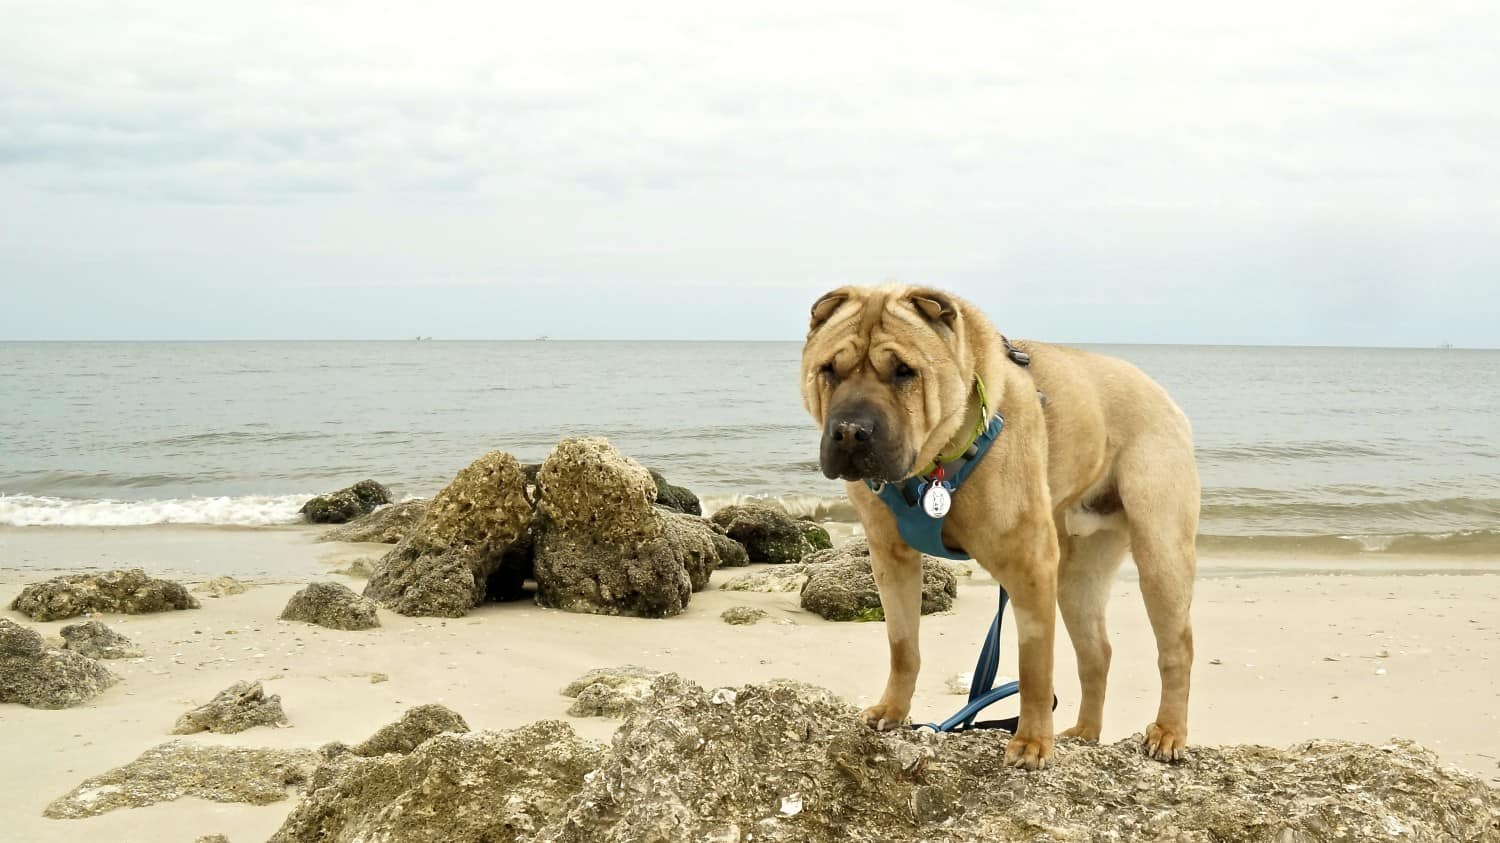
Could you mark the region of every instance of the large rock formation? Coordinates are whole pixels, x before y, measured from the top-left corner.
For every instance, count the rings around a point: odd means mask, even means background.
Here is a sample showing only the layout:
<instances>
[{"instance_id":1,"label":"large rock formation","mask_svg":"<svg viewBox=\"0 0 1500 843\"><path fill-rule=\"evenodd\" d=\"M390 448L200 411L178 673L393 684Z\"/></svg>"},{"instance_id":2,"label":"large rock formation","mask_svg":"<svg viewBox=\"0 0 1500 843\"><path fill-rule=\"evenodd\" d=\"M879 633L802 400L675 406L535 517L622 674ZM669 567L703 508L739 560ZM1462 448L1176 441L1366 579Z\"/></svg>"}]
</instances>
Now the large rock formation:
<instances>
[{"instance_id":1,"label":"large rock formation","mask_svg":"<svg viewBox=\"0 0 1500 843\"><path fill-rule=\"evenodd\" d=\"M832 621L883 620L883 613L870 562L868 545L864 539L855 539L834 550L819 551L807 557L803 566L808 578L801 590L801 606ZM949 566L941 560L923 555L922 614L949 610L957 596L957 580Z\"/></svg>"},{"instance_id":2,"label":"large rock formation","mask_svg":"<svg viewBox=\"0 0 1500 843\"><path fill-rule=\"evenodd\" d=\"M543 722L512 732L437 736L405 756L339 757L317 771L307 797L288 819L274 841L532 841L554 843L695 843L699 841L830 843L837 841L1134 841L1240 843L1340 840L1482 841L1500 839L1500 792L1467 773L1444 767L1432 754L1407 741L1378 746L1319 740L1283 750L1255 747L1194 748L1185 764L1163 765L1142 755L1137 737L1106 746L1060 740L1052 768L1035 774L1002 766L1008 735L997 730L943 735L915 731L875 732L859 722L852 707L820 688L787 682L708 690L669 674L656 679L647 698L616 732L609 751L580 742L562 723Z\"/></svg>"},{"instance_id":3,"label":"large rock formation","mask_svg":"<svg viewBox=\"0 0 1500 843\"><path fill-rule=\"evenodd\" d=\"M331 493L314 497L307 501L300 510L309 522L321 524L343 524L371 512L379 506L391 503L390 493L384 486L372 480L366 480Z\"/></svg>"},{"instance_id":4,"label":"large rock formation","mask_svg":"<svg viewBox=\"0 0 1500 843\"><path fill-rule=\"evenodd\" d=\"M356 593L340 583L318 582L311 584L299 591L289 600L280 616L281 620L306 622L337 630L361 630L379 627L376 604L371 600Z\"/></svg>"},{"instance_id":5,"label":"large rock formation","mask_svg":"<svg viewBox=\"0 0 1500 843\"><path fill-rule=\"evenodd\" d=\"M566 713L575 717L591 717L623 718L635 710L646 696L654 679L661 675L660 671L633 665L623 665L618 667L593 669L565 686L560 693L576 700Z\"/></svg>"},{"instance_id":6,"label":"large rock formation","mask_svg":"<svg viewBox=\"0 0 1500 843\"><path fill-rule=\"evenodd\" d=\"M5 618L0 618L0 703L15 703L39 709L58 709L76 706L98 695L115 682L117 678L97 661L75 652L48 648L40 634Z\"/></svg>"},{"instance_id":7,"label":"large rock formation","mask_svg":"<svg viewBox=\"0 0 1500 843\"><path fill-rule=\"evenodd\" d=\"M524 540L534 514L525 493L526 482L519 463L509 454L494 450L465 468L435 497L422 520L383 559L365 589L364 594L401 615L462 617L488 596L491 578L524 579L527 572L504 571L511 550Z\"/></svg>"},{"instance_id":8,"label":"large rock formation","mask_svg":"<svg viewBox=\"0 0 1500 843\"><path fill-rule=\"evenodd\" d=\"M316 539L321 542L334 541L398 544L425 516L431 504L429 500L411 500L378 508L368 514L323 533Z\"/></svg>"},{"instance_id":9,"label":"large rock formation","mask_svg":"<svg viewBox=\"0 0 1500 843\"><path fill-rule=\"evenodd\" d=\"M90 621L86 623L64 626L59 632L65 643L63 648L93 659L114 659L137 658L144 656L144 651L130 639L98 621Z\"/></svg>"},{"instance_id":10,"label":"large rock formation","mask_svg":"<svg viewBox=\"0 0 1500 843\"><path fill-rule=\"evenodd\" d=\"M649 472L599 438L562 440L536 473L543 519L534 559L539 604L571 611L661 618L682 612L694 590L703 588L720 561L713 528L701 519L655 507L656 486Z\"/></svg>"},{"instance_id":11,"label":"large rock formation","mask_svg":"<svg viewBox=\"0 0 1500 843\"><path fill-rule=\"evenodd\" d=\"M173 741L148 750L135 761L85 781L46 807L44 815L54 819L72 819L96 816L120 808L142 807L185 797L193 797L220 802L263 805L286 799L288 786L304 783L316 765L318 754L309 750L278 750L223 746L205 746L183 741Z\"/></svg>"},{"instance_id":12,"label":"large rock formation","mask_svg":"<svg viewBox=\"0 0 1500 843\"><path fill-rule=\"evenodd\" d=\"M149 578L141 568L93 574L77 574L60 576L44 582L27 586L13 602L10 607L37 621L59 620L95 612L135 614L199 608L199 603L178 582Z\"/></svg>"},{"instance_id":13,"label":"large rock formation","mask_svg":"<svg viewBox=\"0 0 1500 843\"><path fill-rule=\"evenodd\" d=\"M218 694L208 703L183 714L177 721L171 733L179 735L190 734L206 731L223 734L235 734L257 726L285 726L288 722L278 695L266 695L260 682L242 682L236 683Z\"/></svg>"},{"instance_id":14,"label":"large rock formation","mask_svg":"<svg viewBox=\"0 0 1500 843\"><path fill-rule=\"evenodd\" d=\"M727 506L715 512L711 518L713 523L723 528L729 537L745 546L751 563L785 564L798 562L814 549L808 538L806 528L810 527L827 537L826 533L816 526L797 521L781 509L768 505L754 503Z\"/></svg>"},{"instance_id":15,"label":"large rock formation","mask_svg":"<svg viewBox=\"0 0 1500 843\"><path fill-rule=\"evenodd\" d=\"M408 753L366 758L347 753L326 761L312 776L306 797L291 813L270 843L365 843L369 841L400 841L404 843L503 843L547 840L545 830L592 771L600 765L604 748L578 738L564 722L544 721L512 731L437 735Z\"/></svg>"}]
</instances>

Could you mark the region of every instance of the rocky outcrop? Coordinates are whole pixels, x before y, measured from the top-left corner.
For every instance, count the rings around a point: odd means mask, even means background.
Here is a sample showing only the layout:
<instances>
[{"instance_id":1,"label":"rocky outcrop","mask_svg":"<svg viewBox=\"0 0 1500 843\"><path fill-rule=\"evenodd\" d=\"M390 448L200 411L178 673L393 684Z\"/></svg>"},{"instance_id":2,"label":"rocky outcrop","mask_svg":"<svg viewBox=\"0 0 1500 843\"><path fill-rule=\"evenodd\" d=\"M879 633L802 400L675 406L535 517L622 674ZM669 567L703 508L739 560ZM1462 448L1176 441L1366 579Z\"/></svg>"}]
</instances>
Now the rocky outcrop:
<instances>
[{"instance_id":1,"label":"rocky outcrop","mask_svg":"<svg viewBox=\"0 0 1500 843\"><path fill-rule=\"evenodd\" d=\"M336 541L396 544L423 520L431 504L429 500L411 500L377 508L369 513L321 534L317 540L321 542Z\"/></svg>"},{"instance_id":2,"label":"rocky outcrop","mask_svg":"<svg viewBox=\"0 0 1500 843\"><path fill-rule=\"evenodd\" d=\"M98 621L90 621L86 623L64 626L59 632L64 641L64 649L75 652L88 658L106 660L144 657L144 651L130 639Z\"/></svg>"},{"instance_id":3,"label":"rocky outcrop","mask_svg":"<svg viewBox=\"0 0 1500 843\"><path fill-rule=\"evenodd\" d=\"M710 520L724 529L729 537L745 546L751 563L785 564L797 562L814 549L804 532L805 522L799 522L778 508L762 504L738 504L725 507L714 513Z\"/></svg>"},{"instance_id":4,"label":"rocky outcrop","mask_svg":"<svg viewBox=\"0 0 1500 843\"><path fill-rule=\"evenodd\" d=\"M730 625L752 625L768 617L768 613L763 609L745 606L737 606L724 610L721 614L721 620Z\"/></svg>"},{"instance_id":5,"label":"rocky outcrop","mask_svg":"<svg viewBox=\"0 0 1500 843\"><path fill-rule=\"evenodd\" d=\"M238 733L257 726L285 726L288 722L280 701L280 697L275 695L267 696L259 682L241 682L236 683L218 694L208 703L181 715L171 732L178 735L191 734L206 731L223 734Z\"/></svg>"},{"instance_id":6,"label":"rocky outcrop","mask_svg":"<svg viewBox=\"0 0 1500 843\"><path fill-rule=\"evenodd\" d=\"M220 576L209 580L193 588L194 593L203 593L212 598L220 598L242 594L249 590L247 586L234 578L227 576Z\"/></svg>"},{"instance_id":7,"label":"rocky outcrop","mask_svg":"<svg viewBox=\"0 0 1500 843\"><path fill-rule=\"evenodd\" d=\"M692 592L706 586L710 575L720 562L712 528L701 519L655 507L656 486L649 472L601 439L563 439L550 454L536 475L543 518L534 561L539 604L568 611L664 618L682 612Z\"/></svg>"},{"instance_id":8,"label":"rocky outcrop","mask_svg":"<svg viewBox=\"0 0 1500 843\"><path fill-rule=\"evenodd\" d=\"M509 454L495 450L466 467L435 497L423 518L383 559L365 588L364 595L403 615L461 617L483 601L491 591L490 579L497 576L514 580L517 572L502 571L513 548L523 541L534 516L525 492L526 482L519 463Z\"/></svg>"},{"instance_id":9,"label":"rocky outcrop","mask_svg":"<svg viewBox=\"0 0 1500 843\"><path fill-rule=\"evenodd\" d=\"M862 621L883 620L883 613L870 562L868 544L862 539L855 539L835 550L823 551L808 556L804 568L808 577L801 590L801 605L805 609L832 621ZM941 560L923 555L922 614L949 610L957 596L957 581L949 566Z\"/></svg>"},{"instance_id":10,"label":"rocky outcrop","mask_svg":"<svg viewBox=\"0 0 1500 843\"><path fill-rule=\"evenodd\" d=\"M604 748L579 738L564 722L544 721L511 731L437 735L405 755L395 754L366 758L349 754L329 760L314 772L305 798L291 813L270 843L363 843L367 841L401 841L405 843L504 843L545 840L544 832L602 759Z\"/></svg>"},{"instance_id":11,"label":"rocky outcrop","mask_svg":"<svg viewBox=\"0 0 1500 843\"><path fill-rule=\"evenodd\" d=\"M281 620L306 622L337 630L362 630L380 627L376 604L371 600L356 593L340 583L319 582L311 584L299 591L289 600L280 616Z\"/></svg>"},{"instance_id":12,"label":"rocky outcrop","mask_svg":"<svg viewBox=\"0 0 1500 843\"><path fill-rule=\"evenodd\" d=\"M655 503L680 513L698 516L702 515L701 503L697 495L687 488L673 485L666 480L660 472L653 469L649 471L656 488Z\"/></svg>"},{"instance_id":13,"label":"rocky outcrop","mask_svg":"<svg viewBox=\"0 0 1500 843\"><path fill-rule=\"evenodd\" d=\"M72 819L96 816L120 808L142 807L192 796L217 802L265 805L288 798L287 787L304 783L316 765L317 754L309 750L278 750L223 746L204 746L185 741L172 741L149 750L131 763L89 779L45 808L44 815L54 819Z\"/></svg>"},{"instance_id":14,"label":"rocky outcrop","mask_svg":"<svg viewBox=\"0 0 1500 843\"><path fill-rule=\"evenodd\" d=\"M308 522L319 524L343 524L368 514L380 506L391 503L390 493L384 486L373 480L365 480L345 488L309 499L300 510Z\"/></svg>"},{"instance_id":15,"label":"rocky outcrop","mask_svg":"<svg viewBox=\"0 0 1500 843\"><path fill-rule=\"evenodd\" d=\"M199 608L199 604L180 583L148 577L141 568L94 574L77 574L60 576L44 582L27 586L13 602L10 607L36 621L61 620L89 613L109 613L138 614Z\"/></svg>"},{"instance_id":16,"label":"rocky outcrop","mask_svg":"<svg viewBox=\"0 0 1500 843\"><path fill-rule=\"evenodd\" d=\"M719 560L718 567L723 568L748 566L750 562L748 552L743 545L727 536L722 527L709 521L710 526L715 530L711 539L713 543Z\"/></svg>"},{"instance_id":17,"label":"rocky outcrop","mask_svg":"<svg viewBox=\"0 0 1500 843\"><path fill-rule=\"evenodd\" d=\"M654 679L662 673L658 671L634 665L625 665L617 667L593 669L560 690L562 695L576 700L566 713L575 717L591 717L622 718L634 711L645 697Z\"/></svg>"},{"instance_id":18,"label":"rocky outcrop","mask_svg":"<svg viewBox=\"0 0 1500 843\"><path fill-rule=\"evenodd\" d=\"M562 723L542 722L513 732L439 735L405 755L337 759L318 770L307 795L273 841L348 841L613 843L715 841L795 843L1010 840L1265 843L1334 840L1494 840L1500 831L1500 792L1407 741L1374 746L1336 741L1312 741L1281 750L1253 746L1195 747L1186 763L1166 766L1143 755L1137 737L1106 746L1061 739L1052 767L1039 774L1008 768L1002 762L1009 734L989 729L948 735L909 730L877 732L859 722L854 708L822 689L789 681L707 690L671 674L656 678L647 697L615 734L609 750L582 742Z\"/></svg>"},{"instance_id":19,"label":"rocky outcrop","mask_svg":"<svg viewBox=\"0 0 1500 843\"><path fill-rule=\"evenodd\" d=\"M115 682L117 678L97 661L75 652L48 648L41 635L6 618L0 618L0 703L16 703L38 709L60 709L75 706L94 698Z\"/></svg>"}]
</instances>

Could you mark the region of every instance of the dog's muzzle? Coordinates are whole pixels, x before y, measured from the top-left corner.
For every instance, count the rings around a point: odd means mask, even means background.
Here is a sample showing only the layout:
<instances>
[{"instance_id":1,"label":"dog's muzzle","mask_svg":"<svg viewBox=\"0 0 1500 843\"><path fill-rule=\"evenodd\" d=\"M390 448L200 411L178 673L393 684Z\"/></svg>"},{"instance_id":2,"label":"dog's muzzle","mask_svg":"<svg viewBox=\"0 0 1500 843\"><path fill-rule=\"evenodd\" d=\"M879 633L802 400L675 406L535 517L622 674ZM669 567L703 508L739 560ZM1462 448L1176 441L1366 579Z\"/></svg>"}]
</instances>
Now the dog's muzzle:
<instances>
[{"instance_id":1,"label":"dog's muzzle","mask_svg":"<svg viewBox=\"0 0 1500 843\"><path fill-rule=\"evenodd\" d=\"M900 450L899 446L892 446L889 428L884 424L878 413L863 407L856 406L830 413L824 426L820 452L820 467L827 478L847 481L900 479L899 467L895 463L904 461L891 459L893 450Z\"/></svg>"}]
</instances>

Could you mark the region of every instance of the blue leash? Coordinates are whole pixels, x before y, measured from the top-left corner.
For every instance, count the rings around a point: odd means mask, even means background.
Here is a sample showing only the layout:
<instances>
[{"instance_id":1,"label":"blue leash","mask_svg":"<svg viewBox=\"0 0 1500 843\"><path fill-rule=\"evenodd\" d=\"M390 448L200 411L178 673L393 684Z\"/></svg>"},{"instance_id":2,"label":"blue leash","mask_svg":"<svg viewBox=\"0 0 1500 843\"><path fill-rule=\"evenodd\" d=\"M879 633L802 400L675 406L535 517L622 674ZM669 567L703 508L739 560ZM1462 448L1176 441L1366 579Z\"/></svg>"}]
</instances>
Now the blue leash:
<instances>
[{"instance_id":1,"label":"blue leash","mask_svg":"<svg viewBox=\"0 0 1500 843\"><path fill-rule=\"evenodd\" d=\"M1017 694L1020 689L1019 681L1010 681L997 688L993 687L999 663L1002 619L1009 599L1005 589L1001 586L998 590L998 609L977 661L967 702L957 713L940 723L915 724L913 728L929 728L938 732L959 732L974 729L998 729L1014 733L1019 725L1019 715L998 720L975 722L979 713L995 703ZM1057 697L1053 694L1053 709L1057 704Z\"/></svg>"}]
</instances>

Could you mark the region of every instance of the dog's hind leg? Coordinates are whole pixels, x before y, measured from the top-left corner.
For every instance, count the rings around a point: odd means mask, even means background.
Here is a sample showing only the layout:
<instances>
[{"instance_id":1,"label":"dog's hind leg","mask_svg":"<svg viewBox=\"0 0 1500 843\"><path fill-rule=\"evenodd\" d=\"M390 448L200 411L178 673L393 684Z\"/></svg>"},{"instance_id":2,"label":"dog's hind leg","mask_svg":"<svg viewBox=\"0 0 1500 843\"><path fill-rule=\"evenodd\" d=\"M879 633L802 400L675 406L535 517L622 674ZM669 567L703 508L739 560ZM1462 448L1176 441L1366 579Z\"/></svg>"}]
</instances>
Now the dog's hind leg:
<instances>
[{"instance_id":1,"label":"dog's hind leg","mask_svg":"<svg viewBox=\"0 0 1500 843\"><path fill-rule=\"evenodd\" d=\"M1064 537L1058 584L1058 603L1075 652L1082 694L1076 725L1062 732L1062 736L1098 741L1102 728L1103 711L1111 654L1106 625L1106 607L1110 591L1128 545L1128 535L1120 530L1101 530L1090 535Z\"/></svg>"},{"instance_id":2,"label":"dog's hind leg","mask_svg":"<svg viewBox=\"0 0 1500 843\"><path fill-rule=\"evenodd\" d=\"M1130 523L1131 549L1139 574L1139 585L1157 644L1161 692L1157 717L1145 730L1144 748L1148 755L1160 761L1179 761L1185 754L1193 643L1190 615L1196 566L1195 540L1199 507L1198 480L1190 449L1185 452L1171 443L1157 443L1159 447L1138 449L1135 459L1121 459L1120 493Z\"/></svg>"}]
</instances>

